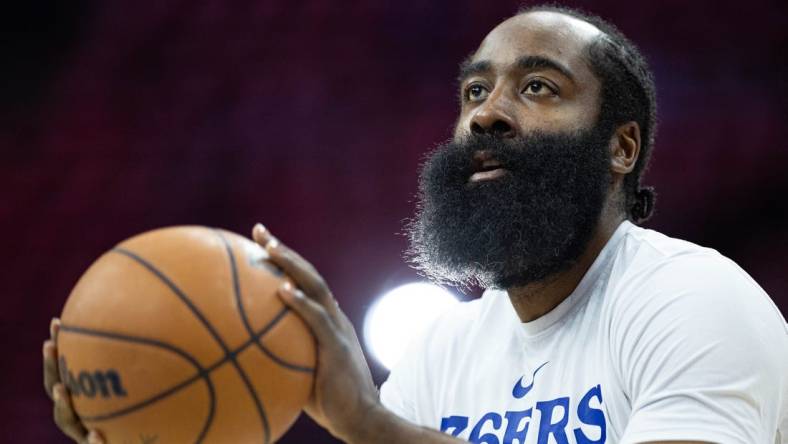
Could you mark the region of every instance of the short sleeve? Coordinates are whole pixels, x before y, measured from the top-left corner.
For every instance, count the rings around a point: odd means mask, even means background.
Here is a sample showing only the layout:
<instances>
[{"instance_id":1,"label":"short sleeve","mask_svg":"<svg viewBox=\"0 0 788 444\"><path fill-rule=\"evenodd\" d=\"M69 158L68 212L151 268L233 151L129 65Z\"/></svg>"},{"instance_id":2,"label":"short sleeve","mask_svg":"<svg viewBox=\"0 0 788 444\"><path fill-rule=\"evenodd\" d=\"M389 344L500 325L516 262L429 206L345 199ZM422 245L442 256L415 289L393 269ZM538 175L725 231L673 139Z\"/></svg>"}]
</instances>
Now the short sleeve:
<instances>
[{"instance_id":1,"label":"short sleeve","mask_svg":"<svg viewBox=\"0 0 788 444\"><path fill-rule=\"evenodd\" d=\"M388 378L382 385L380 389L380 399L382 404L388 409L400 417L414 423L417 422L415 403L416 378L414 364L416 358L413 343L406 353L407 359L401 359L398 363L391 371Z\"/></svg>"},{"instance_id":2,"label":"short sleeve","mask_svg":"<svg viewBox=\"0 0 788 444\"><path fill-rule=\"evenodd\" d=\"M429 373L436 371L440 361L435 353L430 354L429 350L441 331L437 326L444 319L450 319L450 314L444 314L423 330L415 334L402 356L391 370L388 378L380 388L380 398L383 405L402 418L419 425L429 426L430 418L425 417L425 412L433 410L431 407Z\"/></svg>"},{"instance_id":3,"label":"short sleeve","mask_svg":"<svg viewBox=\"0 0 788 444\"><path fill-rule=\"evenodd\" d=\"M620 293L622 302L611 320L611 346L619 374L631 404L631 415L620 443L627 444L654 441L693 440L723 444L775 443L788 401L788 328L779 311L763 290L740 268L723 257L709 253L670 260L625 281L616 291Z\"/></svg>"}]
</instances>

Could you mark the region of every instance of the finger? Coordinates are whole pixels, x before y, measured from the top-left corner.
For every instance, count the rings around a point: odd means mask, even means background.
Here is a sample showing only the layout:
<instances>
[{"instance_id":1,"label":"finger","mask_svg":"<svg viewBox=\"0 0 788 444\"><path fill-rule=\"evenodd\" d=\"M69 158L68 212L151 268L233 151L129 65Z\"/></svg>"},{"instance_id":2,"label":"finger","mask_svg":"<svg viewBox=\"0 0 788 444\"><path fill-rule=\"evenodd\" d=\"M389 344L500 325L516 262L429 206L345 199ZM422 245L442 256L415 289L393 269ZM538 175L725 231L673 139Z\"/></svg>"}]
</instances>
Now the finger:
<instances>
[{"instance_id":1,"label":"finger","mask_svg":"<svg viewBox=\"0 0 788 444\"><path fill-rule=\"evenodd\" d=\"M43 345L44 384L45 390L50 399L53 399L52 387L57 383L60 382L57 359L57 351L55 343L51 340L46 340Z\"/></svg>"},{"instance_id":2,"label":"finger","mask_svg":"<svg viewBox=\"0 0 788 444\"><path fill-rule=\"evenodd\" d=\"M90 430L87 436L87 444L104 444L105 442L102 435L97 431L95 430Z\"/></svg>"},{"instance_id":3,"label":"finger","mask_svg":"<svg viewBox=\"0 0 788 444\"><path fill-rule=\"evenodd\" d=\"M282 268L285 273L292 278L296 285L307 295L322 305L328 310L333 313L336 303L327 285L314 267L292 250L280 243L275 246L268 248L269 255L271 262Z\"/></svg>"},{"instance_id":4,"label":"finger","mask_svg":"<svg viewBox=\"0 0 788 444\"><path fill-rule=\"evenodd\" d=\"M60 319L55 317L51 319L50 326L50 338L53 342L57 343L58 336L61 324Z\"/></svg>"},{"instance_id":5,"label":"finger","mask_svg":"<svg viewBox=\"0 0 788 444\"><path fill-rule=\"evenodd\" d=\"M276 252L278 257L274 260L287 260L291 266L300 268L304 271L309 272L311 280L322 281L322 279L317 271L312 264L307 261L297 253L283 244L265 228L262 224L259 223L254 226L253 235L255 241L266 249L270 256L270 252Z\"/></svg>"},{"instance_id":6,"label":"finger","mask_svg":"<svg viewBox=\"0 0 788 444\"><path fill-rule=\"evenodd\" d=\"M45 390L52 400L52 387L60 381L57 358L57 341L60 328L60 320L56 317L51 320L49 328L50 332L50 339L44 342L43 350L44 358L44 378Z\"/></svg>"},{"instance_id":7,"label":"finger","mask_svg":"<svg viewBox=\"0 0 788 444\"><path fill-rule=\"evenodd\" d=\"M320 345L327 346L336 344L337 340L337 328L325 310L323 306L305 296L301 290L294 288L288 281L279 289L278 293L285 304L291 308L302 318L312 331L316 339Z\"/></svg>"},{"instance_id":8,"label":"finger","mask_svg":"<svg viewBox=\"0 0 788 444\"><path fill-rule=\"evenodd\" d=\"M257 223L253 228L252 237L254 241L260 245L265 248L267 244L271 241L273 237L271 233L261 223Z\"/></svg>"},{"instance_id":9,"label":"finger","mask_svg":"<svg viewBox=\"0 0 788 444\"><path fill-rule=\"evenodd\" d=\"M297 286L303 290L306 295L323 305L330 315L336 316L337 312L336 302L328 286L315 268L307 261L297 253L280 242L262 224L257 223L252 231L255 241L266 248L271 262L282 268L285 273L293 279Z\"/></svg>"},{"instance_id":10,"label":"finger","mask_svg":"<svg viewBox=\"0 0 788 444\"><path fill-rule=\"evenodd\" d=\"M84 427L75 413L71 404L70 398L62 383L58 383L53 388L54 410L54 416L55 422L58 426L67 436L80 443L85 441L87 431Z\"/></svg>"}]
</instances>

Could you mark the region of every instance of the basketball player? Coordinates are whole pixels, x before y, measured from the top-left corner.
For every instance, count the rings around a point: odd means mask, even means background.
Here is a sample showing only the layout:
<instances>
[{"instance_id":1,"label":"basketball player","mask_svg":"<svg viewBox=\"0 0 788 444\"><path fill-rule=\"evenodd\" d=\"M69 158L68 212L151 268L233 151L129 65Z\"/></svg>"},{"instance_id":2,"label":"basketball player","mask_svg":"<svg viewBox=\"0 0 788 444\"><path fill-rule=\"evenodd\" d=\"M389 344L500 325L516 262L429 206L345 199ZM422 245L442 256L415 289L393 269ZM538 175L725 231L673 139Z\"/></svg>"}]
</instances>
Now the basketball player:
<instances>
[{"instance_id":1,"label":"basketball player","mask_svg":"<svg viewBox=\"0 0 788 444\"><path fill-rule=\"evenodd\" d=\"M418 212L409 226L412 261L420 270L439 281L462 284L477 283L489 288L480 300L463 304L440 318L408 351L377 393L353 328L315 269L258 225L252 234L299 286L280 289L280 297L310 325L319 346L315 391L306 412L336 437L349 443L526 443L530 444L653 443L788 444L788 326L766 293L738 266L715 251L636 226L652 214L654 193L639 184L652 147L655 117L654 88L649 70L636 48L611 25L573 10L539 6L522 12L493 29L460 71L461 109L453 139L436 150L422 168ZM88 437L70 407L68 395L57 379L54 344L45 343L46 388L55 398L55 420L64 432L79 442L101 442L95 432Z\"/></svg>"}]
</instances>

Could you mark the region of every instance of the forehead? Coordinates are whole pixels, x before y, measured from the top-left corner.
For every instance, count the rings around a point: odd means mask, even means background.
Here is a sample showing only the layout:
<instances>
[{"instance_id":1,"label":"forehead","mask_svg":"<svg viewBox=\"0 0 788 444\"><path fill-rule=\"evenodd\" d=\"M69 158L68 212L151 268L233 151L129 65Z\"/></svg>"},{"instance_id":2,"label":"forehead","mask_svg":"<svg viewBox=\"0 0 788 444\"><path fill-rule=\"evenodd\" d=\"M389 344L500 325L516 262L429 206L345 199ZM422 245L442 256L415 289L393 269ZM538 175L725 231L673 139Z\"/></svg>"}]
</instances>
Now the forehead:
<instances>
[{"instance_id":1,"label":"forehead","mask_svg":"<svg viewBox=\"0 0 788 444\"><path fill-rule=\"evenodd\" d=\"M501 23L488 34L472 58L472 61L489 61L497 70L509 66L514 66L517 59L523 56L542 56L560 62L576 73L591 73L584 56L584 50L589 43L602 33L594 26L581 20L556 12L539 11L515 16Z\"/></svg>"}]
</instances>

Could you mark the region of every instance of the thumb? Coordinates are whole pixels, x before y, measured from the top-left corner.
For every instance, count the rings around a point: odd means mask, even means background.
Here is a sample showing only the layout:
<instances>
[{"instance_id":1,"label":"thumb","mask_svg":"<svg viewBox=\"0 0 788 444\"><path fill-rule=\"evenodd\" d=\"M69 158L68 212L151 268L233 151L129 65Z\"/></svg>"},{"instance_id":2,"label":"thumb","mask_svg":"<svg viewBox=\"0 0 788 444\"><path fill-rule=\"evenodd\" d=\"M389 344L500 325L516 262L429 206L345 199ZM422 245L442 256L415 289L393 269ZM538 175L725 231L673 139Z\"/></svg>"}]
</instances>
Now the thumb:
<instances>
[{"instance_id":1,"label":"thumb","mask_svg":"<svg viewBox=\"0 0 788 444\"><path fill-rule=\"evenodd\" d=\"M87 444L105 444L105 442L103 438L100 433L95 430L90 430L87 436Z\"/></svg>"}]
</instances>

